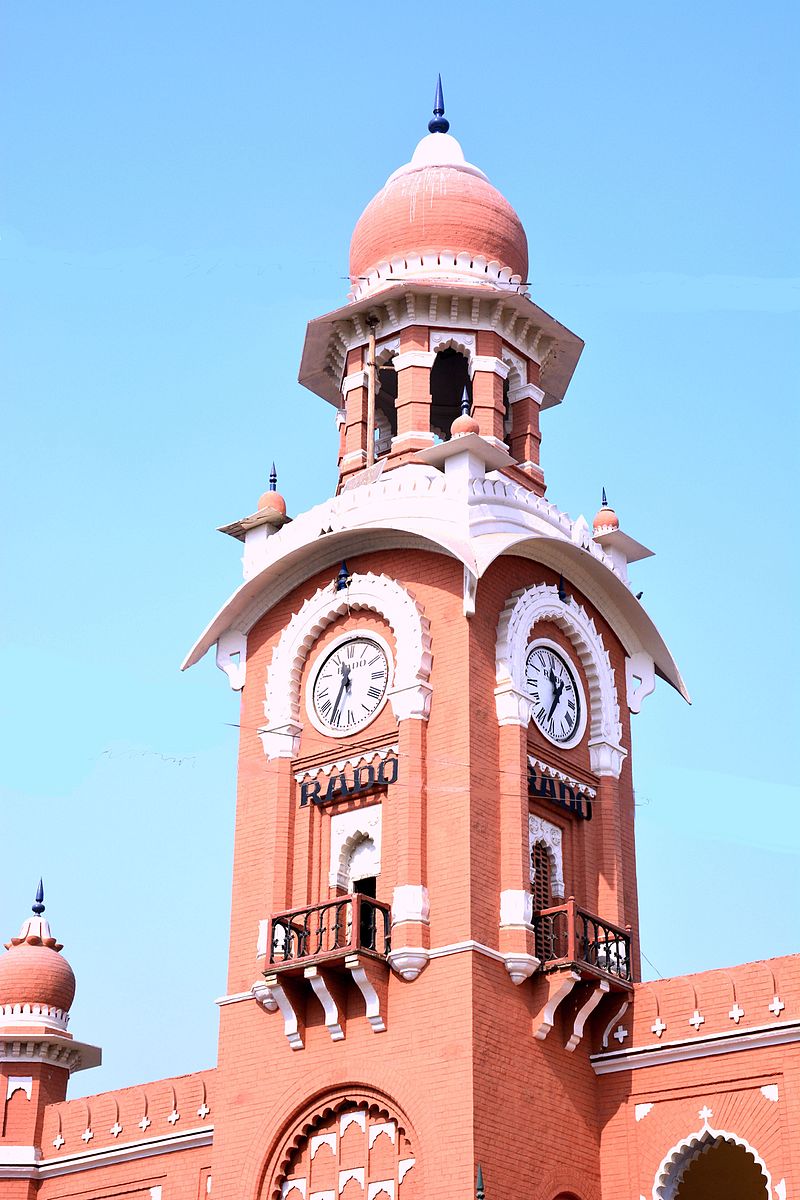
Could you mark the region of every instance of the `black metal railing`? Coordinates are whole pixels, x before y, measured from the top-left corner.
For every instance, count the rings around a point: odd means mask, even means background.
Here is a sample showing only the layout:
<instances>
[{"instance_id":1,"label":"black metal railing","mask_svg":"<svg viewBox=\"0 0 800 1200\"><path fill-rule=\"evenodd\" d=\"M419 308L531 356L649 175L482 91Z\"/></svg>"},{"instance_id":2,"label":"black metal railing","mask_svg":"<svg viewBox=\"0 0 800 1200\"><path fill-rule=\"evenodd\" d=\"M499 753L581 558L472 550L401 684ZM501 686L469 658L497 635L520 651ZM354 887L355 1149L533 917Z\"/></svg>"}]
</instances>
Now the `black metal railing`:
<instances>
[{"instance_id":1,"label":"black metal railing","mask_svg":"<svg viewBox=\"0 0 800 1200\"><path fill-rule=\"evenodd\" d=\"M387 956L391 948L391 928L390 907L368 896L361 894L351 894L323 903L274 915L271 922L269 963L275 966L343 957L347 954L364 951L383 957Z\"/></svg>"},{"instance_id":2,"label":"black metal railing","mask_svg":"<svg viewBox=\"0 0 800 1200\"><path fill-rule=\"evenodd\" d=\"M565 963L584 964L612 977L628 982L631 978L630 933L578 907L574 898L570 898L563 904L534 913L535 951L543 966Z\"/></svg>"}]
</instances>

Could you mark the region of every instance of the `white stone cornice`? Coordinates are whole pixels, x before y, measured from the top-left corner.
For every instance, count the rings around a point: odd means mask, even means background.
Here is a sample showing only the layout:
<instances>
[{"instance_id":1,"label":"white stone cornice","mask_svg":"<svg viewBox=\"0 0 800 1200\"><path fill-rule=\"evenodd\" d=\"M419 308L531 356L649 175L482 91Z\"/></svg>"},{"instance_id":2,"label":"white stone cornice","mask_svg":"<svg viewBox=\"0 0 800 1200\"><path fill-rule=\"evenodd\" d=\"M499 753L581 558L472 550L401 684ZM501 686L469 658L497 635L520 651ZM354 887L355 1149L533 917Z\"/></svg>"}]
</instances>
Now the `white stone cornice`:
<instances>
[{"instance_id":1,"label":"white stone cornice","mask_svg":"<svg viewBox=\"0 0 800 1200\"><path fill-rule=\"evenodd\" d=\"M537 406L541 406L545 394L542 389L533 384L526 384L509 388L508 398L511 405L523 399L531 398Z\"/></svg>"},{"instance_id":2,"label":"white stone cornice","mask_svg":"<svg viewBox=\"0 0 800 1200\"><path fill-rule=\"evenodd\" d=\"M413 349L395 355L393 362L394 369L398 373L410 367L422 367L427 369L431 369L435 361L435 353L418 349Z\"/></svg>"},{"instance_id":3,"label":"white stone cornice","mask_svg":"<svg viewBox=\"0 0 800 1200\"><path fill-rule=\"evenodd\" d=\"M365 370L361 370L344 377L341 390L345 398L351 390L368 387L368 372Z\"/></svg>"},{"instance_id":4,"label":"white stone cornice","mask_svg":"<svg viewBox=\"0 0 800 1200\"><path fill-rule=\"evenodd\" d=\"M29 1157L18 1164L30 1172L25 1178L42 1180L115 1164L133 1162L158 1155L208 1146L213 1142L214 1126L208 1125L141 1140L137 1142L111 1145L52 1158L42 1158L38 1154L32 1163ZM13 1165L10 1161L0 1162L0 1178L16 1177L12 1174ZM7 1152L19 1149L25 1151L30 1148L6 1147Z\"/></svg>"},{"instance_id":5,"label":"white stone cornice","mask_svg":"<svg viewBox=\"0 0 800 1200\"><path fill-rule=\"evenodd\" d=\"M508 365L499 358L492 356L475 355L470 364L470 376L473 377L476 372L481 372L494 373L504 380L508 377L510 369Z\"/></svg>"}]
</instances>

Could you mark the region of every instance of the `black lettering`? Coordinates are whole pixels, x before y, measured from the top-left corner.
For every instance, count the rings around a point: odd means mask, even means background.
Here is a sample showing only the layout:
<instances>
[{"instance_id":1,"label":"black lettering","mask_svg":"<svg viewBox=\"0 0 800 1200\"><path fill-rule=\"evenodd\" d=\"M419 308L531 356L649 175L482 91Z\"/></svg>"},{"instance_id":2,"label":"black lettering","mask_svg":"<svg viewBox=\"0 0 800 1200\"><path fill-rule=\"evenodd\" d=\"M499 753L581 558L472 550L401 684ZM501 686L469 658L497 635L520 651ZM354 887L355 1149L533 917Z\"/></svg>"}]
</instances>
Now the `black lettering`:
<instances>
[{"instance_id":1,"label":"black lettering","mask_svg":"<svg viewBox=\"0 0 800 1200\"><path fill-rule=\"evenodd\" d=\"M372 764L368 764L357 767L354 773L354 783L352 791L357 792L365 791L374 785L375 779L375 773ZM366 773L366 782L364 779L364 773Z\"/></svg>"},{"instance_id":2,"label":"black lettering","mask_svg":"<svg viewBox=\"0 0 800 1200\"><path fill-rule=\"evenodd\" d=\"M397 781L398 775L398 758L383 759L378 765L377 782L381 785L388 785Z\"/></svg>"},{"instance_id":3,"label":"black lettering","mask_svg":"<svg viewBox=\"0 0 800 1200\"><path fill-rule=\"evenodd\" d=\"M311 801L318 803L317 797L320 791L320 784L319 780L304 781L301 785L301 793L300 806L306 806Z\"/></svg>"}]
</instances>

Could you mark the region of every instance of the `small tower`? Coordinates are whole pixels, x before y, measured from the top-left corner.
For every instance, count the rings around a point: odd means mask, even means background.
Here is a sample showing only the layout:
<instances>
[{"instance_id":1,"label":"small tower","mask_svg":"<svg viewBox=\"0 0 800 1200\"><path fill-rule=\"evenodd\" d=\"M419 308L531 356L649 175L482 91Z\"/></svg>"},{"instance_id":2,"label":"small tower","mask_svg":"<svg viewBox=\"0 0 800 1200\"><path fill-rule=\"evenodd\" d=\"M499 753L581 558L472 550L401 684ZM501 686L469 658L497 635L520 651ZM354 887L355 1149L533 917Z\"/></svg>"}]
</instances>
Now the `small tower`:
<instances>
[{"instance_id":1,"label":"small tower","mask_svg":"<svg viewBox=\"0 0 800 1200\"><path fill-rule=\"evenodd\" d=\"M416 147L410 161L393 172L359 218L350 243L350 304L309 323L299 381L334 405L340 434L339 460L340 482L353 486L353 476L374 462L384 471L414 460L418 453L449 439L465 393L477 431L493 449L506 453L505 473L538 495L544 495L544 479L539 460L539 410L561 403L584 343L532 302L528 295L529 261L527 235L517 214L480 168L467 161L459 143L449 132L440 80L429 130Z\"/></svg>"},{"instance_id":2,"label":"small tower","mask_svg":"<svg viewBox=\"0 0 800 1200\"><path fill-rule=\"evenodd\" d=\"M72 968L61 953L62 945L54 938L44 912L44 889L40 880L31 916L24 921L18 935L5 944L7 953L0 956L0 1100L3 1104L0 1146L14 1147L16 1162L35 1162L40 1144L45 1106L65 1099L70 1072L100 1065L101 1051L96 1047L75 1041L67 1028L76 985Z\"/></svg>"}]
</instances>

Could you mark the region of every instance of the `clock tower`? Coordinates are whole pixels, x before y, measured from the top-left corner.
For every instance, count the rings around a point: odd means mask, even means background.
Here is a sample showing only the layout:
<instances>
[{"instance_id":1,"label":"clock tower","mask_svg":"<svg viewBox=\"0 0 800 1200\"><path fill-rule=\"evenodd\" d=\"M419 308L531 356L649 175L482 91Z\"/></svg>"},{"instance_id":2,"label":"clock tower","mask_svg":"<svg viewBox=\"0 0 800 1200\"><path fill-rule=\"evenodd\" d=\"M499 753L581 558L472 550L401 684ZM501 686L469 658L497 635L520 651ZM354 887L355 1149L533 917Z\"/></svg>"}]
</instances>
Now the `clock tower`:
<instances>
[{"instance_id":1,"label":"clock tower","mask_svg":"<svg viewBox=\"0 0 800 1200\"><path fill-rule=\"evenodd\" d=\"M659 677L687 695L670 652L631 588L627 566L648 555L605 502L591 527L548 500L540 452L540 412L563 401L583 343L532 300L526 235L517 213L450 135L439 87L430 131L364 210L352 235L348 302L308 325L299 381L332 407L338 436L339 483L334 498L290 520L274 475L255 512L223 529L243 544L244 578L185 660L188 667L210 650L241 699L237 818L228 987L221 1004L213 1160L214 1195L249 1200L446 1200L473 1195L478 1165L490 1198L536 1196L549 1178L558 1194L600 1195L601 1097L589 1054L607 1045L640 977L630 722Z\"/></svg>"}]
</instances>

